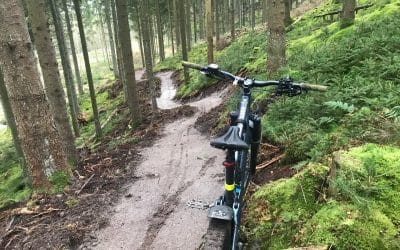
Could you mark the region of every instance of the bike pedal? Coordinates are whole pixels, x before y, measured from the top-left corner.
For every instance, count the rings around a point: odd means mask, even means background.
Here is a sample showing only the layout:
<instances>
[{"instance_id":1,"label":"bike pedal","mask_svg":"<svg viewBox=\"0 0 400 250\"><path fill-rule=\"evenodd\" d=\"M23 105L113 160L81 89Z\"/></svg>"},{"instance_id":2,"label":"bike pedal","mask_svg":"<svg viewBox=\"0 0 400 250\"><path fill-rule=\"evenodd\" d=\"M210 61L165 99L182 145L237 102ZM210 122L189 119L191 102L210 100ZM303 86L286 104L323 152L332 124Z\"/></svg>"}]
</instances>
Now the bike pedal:
<instances>
[{"instance_id":1,"label":"bike pedal","mask_svg":"<svg viewBox=\"0 0 400 250\"><path fill-rule=\"evenodd\" d=\"M215 205L209 209L208 216L210 218L219 219L228 221L232 220L233 216L233 210L231 207L224 205Z\"/></svg>"}]
</instances>

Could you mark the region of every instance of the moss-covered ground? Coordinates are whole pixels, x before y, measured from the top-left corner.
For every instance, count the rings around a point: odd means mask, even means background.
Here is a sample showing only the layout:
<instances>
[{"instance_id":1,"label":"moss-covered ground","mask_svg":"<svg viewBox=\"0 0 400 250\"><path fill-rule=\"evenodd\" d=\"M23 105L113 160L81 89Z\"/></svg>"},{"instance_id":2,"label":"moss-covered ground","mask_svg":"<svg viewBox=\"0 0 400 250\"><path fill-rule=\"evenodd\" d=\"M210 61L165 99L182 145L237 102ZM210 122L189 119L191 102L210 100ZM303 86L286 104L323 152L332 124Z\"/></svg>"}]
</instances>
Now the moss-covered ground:
<instances>
[{"instance_id":1,"label":"moss-covered ground","mask_svg":"<svg viewBox=\"0 0 400 250\"><path fill-rule=\"evenodd\" d=\"M254 194L250 203L249 214L247 218L248 237L259 242L261 249L283 249L291 247L324 246L334 247L334 249L400 249L400 231L399 227L400 219L400 160L400 148L396 147L373 144L367 144L347 151L337 153L335 164L336 173L332 175L332 166L311 163L293 177L289 179L282 179L276 182L265 185Z\"/></svg>"}]
</instances>

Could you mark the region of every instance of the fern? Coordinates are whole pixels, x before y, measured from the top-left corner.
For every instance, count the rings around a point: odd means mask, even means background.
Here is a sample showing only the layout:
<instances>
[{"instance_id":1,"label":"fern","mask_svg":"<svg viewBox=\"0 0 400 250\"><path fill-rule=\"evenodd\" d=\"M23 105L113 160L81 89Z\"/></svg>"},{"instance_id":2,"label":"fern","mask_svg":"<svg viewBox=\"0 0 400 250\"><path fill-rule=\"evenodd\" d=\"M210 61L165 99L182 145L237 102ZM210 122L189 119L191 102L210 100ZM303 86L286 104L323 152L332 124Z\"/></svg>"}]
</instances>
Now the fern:
<instances>
[{"instance_id":1,"label":"fern","mask_svg":"<svg viewBox=\"0 0 400 250\"><path fill-rule=\"evenodd\" d=\"M346 112L351 113L355 111L355 109L354 105L350 105L350 104L339 101L327 101L329 102L324 102L324 105L329 107L333 109L338 109Z\"/></svg>"},{"instance_id":2,"label":"fern","mask_svg":"<svg viewBox=\"0 0 400 250\"><path fill-rule=\"evenodd\" d=\"M393 119L397 122L400 122L400 106L396 106L389 110L390 111L385 112L385 117L389 119Z\"/></svg>"}]
</instances>

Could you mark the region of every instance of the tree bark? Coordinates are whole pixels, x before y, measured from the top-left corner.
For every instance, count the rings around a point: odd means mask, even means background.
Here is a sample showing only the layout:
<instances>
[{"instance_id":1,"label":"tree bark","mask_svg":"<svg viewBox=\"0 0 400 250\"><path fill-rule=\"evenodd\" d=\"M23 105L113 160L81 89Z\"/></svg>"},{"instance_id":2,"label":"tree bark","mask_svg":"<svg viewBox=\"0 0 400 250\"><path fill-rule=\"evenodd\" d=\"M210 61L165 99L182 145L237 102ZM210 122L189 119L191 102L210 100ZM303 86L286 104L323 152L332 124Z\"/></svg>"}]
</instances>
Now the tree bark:
<instances>
[{"instance_id":1,"label":"tree bark","mask_svg":"<svg viewBox=\"0 0 400 250\"><path fill-rule=\"evenodd\" d=\"M75 145L75 139L71 129L67 112L67 105L65 100L65 96L59 73L58 64L56 58L55 48L52 42L50 32L48 18L45 9L45 0L26 0L27 8L32 27L33 34L41 68L46 92L57 130L61 138L68 161L73 165L76 165L77 161L77 153ZM79 126L78 128L78 135L79 133Z\"/></svg>"},{"instance_id":2,"label":"tree bark","mask_svg":"<svg viewBox=\"0 0 400 250\"><path fill-rule=\"evenodd\" d=\"M194 40L196 44L197 42L197 15L196 16L197 9L196 0L194 0L193 2L192 0L193 16L193 28Z\"/></svg>"},{"instance_id":3,"label":"tree bark","mask_svg":"<svg viewBox=\"0 0 400 250\"><path fill-rule=\"evenodd\" d=\"M207 47L207 51L208 51L207 55L208 61L209 64L213 63L214 59L213 50L213 30L212 11L212 1L210 0L205 0L205 4L206 20L206 24L207 42L208 46Z\"/></svg>"},{"instance_id":4,"label":"tree bark","mask_svg":"<svg viewBox=\"0 0 400 250\"><path fill-rule=\"evenodd\" d=\"M156 8L157 12L156 19L157 17L157 25L158 41L159 49L160 61L164 61L165 59L164 43L163 30L163 25L161 19L160 4L160 0L157 0Z\"/></svg>"},{"instance_id":5,"label":"tree bark","mask_svg":"<svg viewBox=\"0 0 400 250\"><path fill-rule=\"evenodd\" d=\"M171 0L167 0L168 4L169 21L170 34L169 34L171 41L172 53L174 57L175 54L174 40L173 25L172 11L174 11L171 8Z\"/></svg>"},{"instance_id":6,"label":"tree bark","mask_svg":"<svg viewBox=\"0 0 400 250\"><path fill-rule=\"evenodd\" d=\"M181 0L172 0L173 2L174 17L175 21L175 28L176 42L177 52L181 44L181 37L180 30L179 17L180 13L178 13L178 9L177 2Z\"/></svg>"},{"instance_id":7,"label":"tree bark","mask_svg":"<svg viewBox=\"0 0 400 250\"><path fill-rule=\"evenodd\" d=\"M10 102L4 80L3 74L0 67L0 99L8 127L10 128L13 139L14 146L16 150L17 156L21 165L25 179L25 183L28 185L31 185L31 181L29 172L27 168L20 140L18 134L17 127L15 119Z\"/></svg>"},{"instance_id":8,"label":"tree bark","mask_svg":"<svg viewBox=\"0 0 400 250\"><path fill-rule=\"evenodd\" d=\"M190 51L191 49L192 36L191 25L191 13L190 6L191 8L190 0L185 0L185 15L186 19L185 21L186 27L185 25L186 31L185 29L187 44L187 50Z\"/></svg>"},{"instance_id":9,"label":"tree bark","mask_svg":"<svg viewBox=\"0 0 400 250\"><path fill-rule=\"evenodd\" d=\"M37 192L41 192L49 190L52 186L50 179L52 175L61 170L70 175L70 171L59 135L55 127L49 105L47 102L45 93L40 80L40 74L36 66L36 62L33 51L33 47L29 37L28 30L25 20L24 10L20 1L0 1L0 66L4 75L4 80L9 96L10 102L17 126L19 138L32 181L32 187Z\"/></svg>"},{"instance_id":10,"label":"tree bark","mask_svg":"<svg viewBox=\"0 0 400 250\"><path fill-rule=\"evenodd\" d=\"M103 51L105 54L108 65L110 68L110 60L108 51L108 47L106 39L106 37L104 29L104 25L102 9L102 5L99 3L95 3L96 6L97 4L97 12L100 23L100 34L102 43Z\"/></svg>"},{"instance_id":11,"label":"tree bark","mask_svg":"<svg viewBox=\"0 0 400 250\"><path fill-rule=\"evenodd\" d=\"M75 73L75 77L77 82L79 94L81 95L84 93L83 88L78 61L77 58L75 44L71 25L71 21L69 15L69 11L67 5L67 0L63 0L62 2L63 6L63 10L65 14L65 20L67 25L67 29L70 43L71 52L73 60L74 67Z\"/></svg>"},{"instance_id":12,"label":"tree bark","mask_svg":"<svg viewBox=\"0 0 400 250\"><path fill-rule=\"evenodd\" d=\"M179 19L180 27L182 51L182 57L183 61L188 61L188 54L186 44L186 39L185 20L185 15L184 17L185 9L185 0L180 0L179 7L178 12L179 10ZM184 67L184 74L185 82L188 83L189 81L189 73L187 67Z\"/></svg>"},{"instance_id":13,"label":"tree bark","mask_svg":"<svg viewBox=\"0 0 400 250\"><path fill-rule=\"evenodd\" d=\"M198 4L199 10L199 38L200 40L204 39L205 35L204 37L204 14L205 16L204 9L204 5L203 0L200 0L200 4Z\"/></svg>"},{"instance_id":14,"label":"tree bark","mask_svg":"<svg viewBox=\"0 0 400 250\"><path fill-rule=\"evenodd\" d=\"M285 9L284 0L267 0L268 7L267 18L268 45L267 46L267 66L268 78L272 78L273 75L275 75L279 68L285 64L286 60L285 54L286 52L286 41L285 30L284 15Z\"/></svg>"},{"instance_id":15,"label":"tree bark","mask_svg":"<svg viewBox=\"0 0 400 250\"><path fill-rule=\"evenodd\" d=\"M63 28L57 7L55 4L54 0L48 0L48 1L53 19L53 22L58 43L59 50L62 63L65 82L68 97L73 128L76 136L78 137L80 135L79 126L77 121L77 117L79 110L75 88L74 84L72 71L70 62L67 50ZM45 46L42 50L48 50ZM36 13L32 14L36 16ZM50 81L49 84L53 84ZM40 34L42 37L43 33ZM55 79L51 79L52 81Z\"/></svg>"},{"instance_id":16,"label":"tree bark","mask_svg":"<svg viewBox=\"0 0 400 250\"><path fill-rule=\"evenodd\" d=\"M119 78L118 66L117 61L115 49L114 38L113 30L111 25L110 10L110 1L108 0L104 0L103 3L105 7L105 15L109 40L111 52L112 62L113 67L113 71L115 78Z\"/></svg>"},{"instance_id":17,"label":"tree bark","mask_svg":"<svg viewBox=\"0 0 400 250\"><path fill-rule=\"evenodd\" d=\"M143 34L141 22L143 21L140 19L139 12L139 3L137 3L137 4L135 7L135 12L136 10L135 17L135 21L138 28L138 35L139 45L141 57L142 68L143 67L144 69L145 65L144 48L143 39Z\"/></svg>"},{"instance_id":18,"label":"tree bark","mask_svg":"<svg viewBox=\"0 0 400 250\"><path fill-rule=\"evenodd\" d=\"M130 115L134 124L140 124L142 119L142 118L139 106L139 102L137 94L133 58L131 44L129 23L127 10L128 6L126 0L116 0L116 8L118 24L118 31L119 41L121 46L123 67L125 75L127 95L125 99L128 105L130 111Z\"/></svg>"},{"instance_id":19,"label":"tree bark","mask_svg":"<svg viewBox=\"0 0 400 250\"><path fill-rule=\"evenodd\" d=\"M149 27L149 13L145 10L149 8L148 1L146 0L141 0L140 2L141 6L140 11L140 17L142 21L141 23L142 29L142 34L144 49L145 62L145 66L146 78L148 79L152 104L152 108L154 115L157 111L157 107L156 94L154 83L154 79L152 59L151 53Z\"/></svg>"},{"instance_id":20,"label":"tree bark","mask_svg":"<svg viewBox=\"0 0 400 250\"><path fill-rule=\"evenodd\" d=\"M87 77L89 88L94 119L96 134L96 135L99 139L102 135L102 132L100 123L98 110L97 105L96 96L91 69L90 61L88 53L87 45L85 36L85 32L83 26L82 17L80 7L79 0L73 0L74 4L74 6L77 18L78 27L82 46L82 50L84 58L85 65Z\"/></svg>"},{"instance_id":21,"label":"tree bark","mask_svg":"<svg viewBox=\"0 0 400 250\"><path fill-rule=\"evenodd\" d=\"M230 26L231 38L232 42L235 38L235 0L229 0L231 1L230 4Z\"/></svg>"},{"instance_id":22,"label":"tree bark","mask_svg":"<svg viewBox=\"0 0 400 250\"><path fill-rule=\"evenodd\" d=\"M291 8L291 0L284 0L285 11L284 20L285 27L289 26L291 23L292 22L290 14Z\"/></svg>"},{"instance_id":23,"label":"tree bark","mask_svg":"<svg viewBox=\"0 0 400 250\"><path fill-rule=\"evenodd\" d=\"M356 0L343 0L343 6L341 16L341 27L344 28L354 23L355 18L355 14Z\"/></svg>"},{"instance_id":24,"label":"tree bark","mask_svg":"<svg viewBox=\"0 0 400 250\"><path fill-rule=\"evenodd\" d=\"M219 2L221 1L214 1L215 11L215 19L216 25L215 23L216 30L215 34L216 38L216 42L217 46L219 45L220 41L220 34L221 28L220 19L221 21L220 14L220 6Z\"/></svg>"},{"instance_id":25,"label":"tree bark","mask_svg":"<svg viewBox=\"0 0 400 250\"><path fill-rule=\"evenodd\" d=\"M254 31L256 19L255 6L255 0L251 0L251 26L253 31Z\"/></svg>"}]
</instances>

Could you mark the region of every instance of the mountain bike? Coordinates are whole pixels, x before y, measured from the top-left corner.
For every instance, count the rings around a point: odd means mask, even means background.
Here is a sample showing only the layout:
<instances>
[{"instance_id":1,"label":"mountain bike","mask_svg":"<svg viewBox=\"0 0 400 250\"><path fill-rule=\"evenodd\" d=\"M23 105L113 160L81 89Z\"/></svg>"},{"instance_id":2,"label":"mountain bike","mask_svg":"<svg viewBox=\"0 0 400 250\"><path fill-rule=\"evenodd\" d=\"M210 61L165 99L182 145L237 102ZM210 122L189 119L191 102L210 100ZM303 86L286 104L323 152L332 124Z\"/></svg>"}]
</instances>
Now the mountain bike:
<instances>
[{"instance_id":1,"label":"mountain bike","mask_svg":"<svg viewBox=\"0 0 400 250\"><path fill-rule=\"evenodd\" d=\"M228 72L219 69L218 64L211 64L207 66L203 66L187 62L182 62L183 66L198 70L203 74L210 77L229 80L241 87L242 91L239 110L230 113L230 126L227 132L223 135L212 140L210 144L216 148L226 150L226 158L222 165L225 167L225 181L224 186L225 190L223 195L217 199L214 205L210 206L208 217L211 218L209 228L205 238L204 249L240 249L242 245L239 240L240 234L240 223L242 214L244 207L244 197L251 178L256 172L257 157L259 146L261 139L261 117L257 110L251 110L252 98L252 88L259 87L276 86L276 95L282 95L295 96L300 94L305 90L311 90L326 91L325 86L302 83L296 83L289 77L284 78L276 81L260 81L244 77L236 76Z\"/></svg>"}]
</instances>

